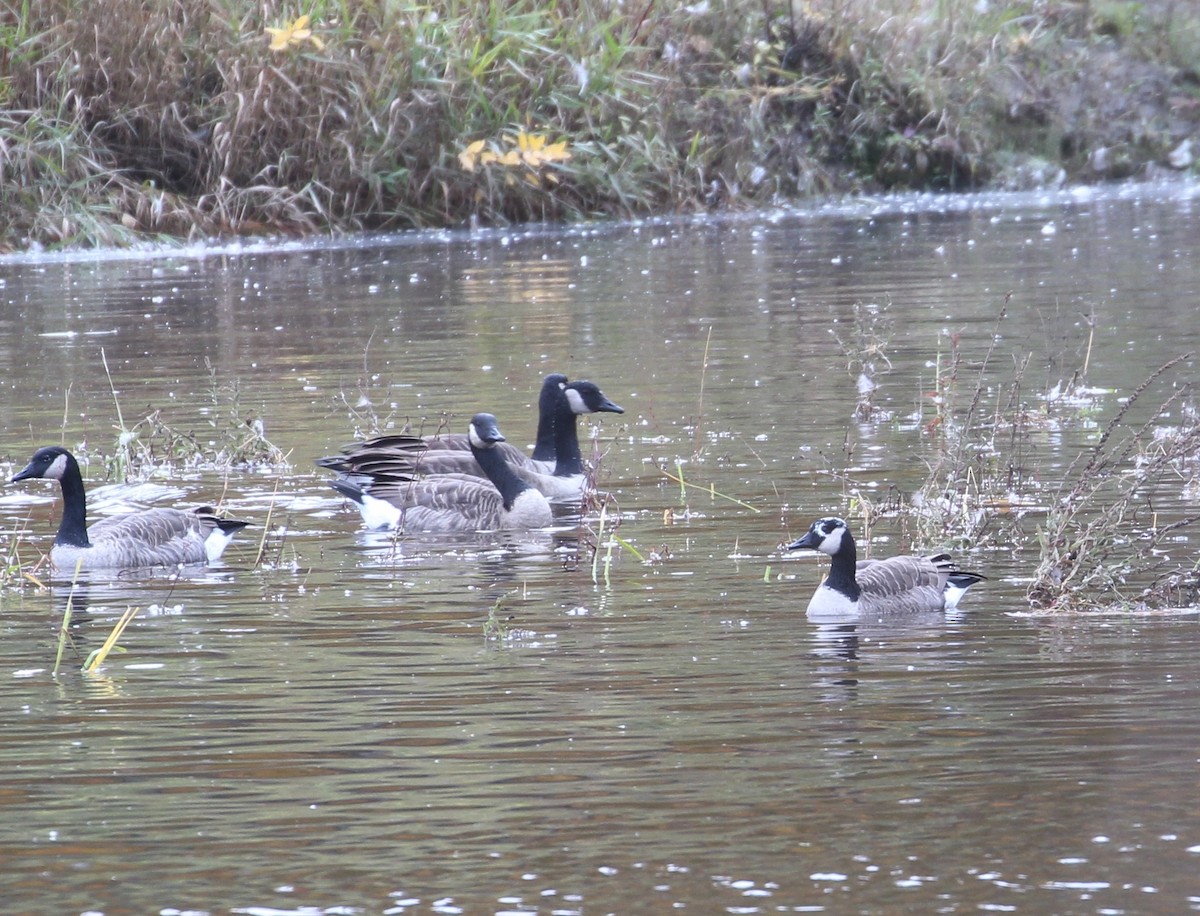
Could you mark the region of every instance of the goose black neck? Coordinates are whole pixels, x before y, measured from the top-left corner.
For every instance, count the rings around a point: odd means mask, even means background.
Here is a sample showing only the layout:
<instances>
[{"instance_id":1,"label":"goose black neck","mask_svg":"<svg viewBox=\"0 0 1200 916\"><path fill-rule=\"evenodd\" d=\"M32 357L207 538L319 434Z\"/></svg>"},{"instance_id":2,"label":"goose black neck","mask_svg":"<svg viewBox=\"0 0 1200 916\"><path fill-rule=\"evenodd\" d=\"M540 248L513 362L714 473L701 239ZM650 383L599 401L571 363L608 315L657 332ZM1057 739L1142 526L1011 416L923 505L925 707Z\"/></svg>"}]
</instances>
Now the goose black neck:
<instances>
[{"instance_id":1,"label":"goose black neck","mask_svg":"<svg viewBox=\"0 0 1200 916\"><path fill-rule=\"evenodd\" d=\"M515 500L525 489L530 489L530 485L515 474L499 450L495 448L480 448L472 444L471 450L477 462L484 471L489 480L495 485L501 496L506 510L511 510Z\"/></svg>"},{"instance_id":2,"label":"goose black neck","mask_svg":"<svg viewBox=\"0 0 1200 916\"><path fill-rule=\"evenodd\" d=\"M567 376L559 374L550 374L545 377L539 396L538 405L538 422L535 443L532 458L539 461L554 461L556 456L555 424L558 406L561 396L561 384L566 384Z\"/></svg>"},{"instance_id":3,"label":"goose black neck","mask_svg":"<svg viewBox=\"0 0 1200 916\"><path fill-rule=\"evenodd\" d=\"M62 518L54 544L76 547L86 548L91 546L87 533L86 514L86 497L81 473L78 464L72 456L68 456L67 468L60 481L63 498Z\"/></svg>"},{"instance_id":4,"label":"goose black neck","mask_svg":"<svg viewBox=\"0 0 1200 916\"><path fill-rule=\"evenodd\" d=\"M838 551L831 556L831 568L824 584L853 600L858 600L861 591L856 579L857 556L855 542L849 530L844 529Z\"/></svg>"},{"instance_id":5,"label":"goose black neck","mask_svg":"<svg viewBox=\"0 0 1200 916\"><path fill-rule=\"evenodd\" d=\"M555 413L554 432L556 455L556 462L554 476L567 477L579 475L585 472L577 432L577 416L565 397L561 397Z\"/></svg>"}]
</instances>

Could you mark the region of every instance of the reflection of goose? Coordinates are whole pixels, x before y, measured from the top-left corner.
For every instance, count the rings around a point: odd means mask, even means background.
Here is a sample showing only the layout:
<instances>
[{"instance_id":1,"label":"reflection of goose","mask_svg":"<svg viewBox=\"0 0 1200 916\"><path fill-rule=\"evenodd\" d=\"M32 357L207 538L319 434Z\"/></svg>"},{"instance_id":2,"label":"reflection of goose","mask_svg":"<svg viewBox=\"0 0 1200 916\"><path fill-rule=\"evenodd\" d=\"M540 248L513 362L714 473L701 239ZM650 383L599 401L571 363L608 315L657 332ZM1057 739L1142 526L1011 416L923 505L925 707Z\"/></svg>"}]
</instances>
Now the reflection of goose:
<instances>
[{"instance_id":1,"label":"reflection of goose","mask_svg":"<svg viewBox=\"0 0 1200 916\"><path fill-rule=\"evenodd\" d=\"M543 472L542 465L511 446L504 445L495 447L516 475L548 497L563 499L579 499L587 482L576 426L577 416L587 413L608 412L623 413L623 409L609 400L595 384L585 380L559 385L551 426L553 430L556 460L552 473ZM345 475L385 473L403 477L457 474L486 477L484 469L471 452L448 448L430 449L417 437L391 435L378 437L347 448L346 455L319 459L316 463Z\"/></svg>"},{"instance_id":2,"label":"reflection of goose","mask_svg":"<svg viewBox=\"0 0 1200 916\"><path fill-rule=\"evenodd\" d=\"M472 455L485 472L487 479L461 474L415 477L394 459L362 464L349 471L339 469L341 475L330 482L334 489L356 502L366 525L371 528L398 528L408 532L470 532L488 530L524 530L548 527L552 522L551 510L545 496L516 475L498 446L505 441L492 414L480 413L473 416L469 428ZM339 459L321 459L327 463Z\"/></svg>"},{"instance_id":3,"label":"reflection of goose","mask_svg":"<svg viewBox=\"0 0 1200 916\"><path fill-rule=\"evenodd\" d=\"M805 536L789 545L787 549L814 549L829 554L832 560L829 575L817 589L808 606L808 616L869 616L937 611L954 608L969 586L987 578L980 574L960 571L950 556L943 554L927 557L901 556L878 560L857 561L855 542L844 519L829 517L814 522Z\"/></svg>"},{"instance_id":4,"label":"reflection of goose","mask_svg":"<svg viewBox=\"0 0 1200 916\"><path fill-rule=\"evenodd\" d=\"M498 446L513 467L527 461L532 469L549 474L554 474L556 447L554 423L562 386L568 382L568 376L557 373L545 375L539 394L538 405L538 421L534 449L531 457L507 442ZM441 433L422 437L429 450L461 452L465 455L470 453L469 435L464 433Z\"/></svg>"},{"instance_id":5,"label":"reflection of goose","mask_svg":"<svg viewBox=\"0 0 1200 916\"><path fill-rule=\"evenodd\" d=\"M54 566L61 570L74 570L79 561L83 569L130 568L212 562L219 558L234 535L249 523L218 517L209 506L189 511L171 508L154 508L101 519L89 527L86 521L86 497L80 468L74 456L65 448L54 446L37 450L26 468L12 478L12 482L35 478L58 479L63 495L62 519L50 556Z\"/></svg>"}]
</instances>

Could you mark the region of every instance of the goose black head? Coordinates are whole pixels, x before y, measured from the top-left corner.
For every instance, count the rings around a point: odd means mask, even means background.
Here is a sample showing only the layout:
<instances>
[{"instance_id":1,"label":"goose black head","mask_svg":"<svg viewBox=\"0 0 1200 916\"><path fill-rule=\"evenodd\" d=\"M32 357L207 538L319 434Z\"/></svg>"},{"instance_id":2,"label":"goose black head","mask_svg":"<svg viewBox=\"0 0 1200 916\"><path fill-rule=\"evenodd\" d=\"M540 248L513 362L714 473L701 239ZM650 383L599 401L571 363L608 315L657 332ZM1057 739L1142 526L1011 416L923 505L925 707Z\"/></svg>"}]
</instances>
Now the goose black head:
<instances>
[{"instance_id":1,"label":"goose black head","mask_svg":"<svg viewBox=\"0 0 1200 916\"><path fill-rule=\"evenodd\" d=\"M469 438L472 446L481 449L493 448L497 444L507 440L499 429L497 421L493 414L485 413L478 413L472 418L469 428Z\"/></svg>"},{"instance_id":2,"label":"goose black head","mask_svg":"<svg viewBox=\"0 0 1200 916\"><path fill-rule=\"evenodd\" d=\"M562 390L573 413L579 414L603 412L624 413L624 409L607 398L597 385L589 381L577 381L563 385Z\"/></svg>"},{"instance_id":3,"label":"goose black head","mask_svg":"<svg viewBox=\"0 0 1200 916\"><path fill-rule=\"evenodd\" d=\"M843 519L835 517L826 517L813 522L808 531L803 537L787 546L788 550L805 549L819 550L831 556L840 552L846 539L850 537L847 524Z\"/></svg>"},{"instance_id":4,"label":"goose black head","mask_svg":"<svg viewBox=\"0 0 1200 916\"><path fill-rule=\"evenodd\" d=\"M62 480L71 465L75 463L74 458L68 450L59 446L48 446L40 449L35 453L27 467L12 478L13 483L28 479L41 478Z\"/></svg>"}]
</instances>

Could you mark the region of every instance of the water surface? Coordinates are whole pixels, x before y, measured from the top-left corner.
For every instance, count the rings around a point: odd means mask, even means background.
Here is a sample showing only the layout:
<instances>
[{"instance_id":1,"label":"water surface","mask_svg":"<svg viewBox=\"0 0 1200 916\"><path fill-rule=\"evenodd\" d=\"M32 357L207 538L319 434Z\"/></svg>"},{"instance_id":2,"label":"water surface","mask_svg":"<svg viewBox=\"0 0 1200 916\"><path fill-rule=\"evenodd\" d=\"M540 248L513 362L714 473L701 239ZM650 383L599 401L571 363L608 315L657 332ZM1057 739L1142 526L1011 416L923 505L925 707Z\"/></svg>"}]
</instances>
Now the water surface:
<instances>
[{"instance_id":1,"label":"water surface","mask_svg":"<svg viewBox=\"0 0 1200 916\"><path fill-rule=\"evenodd\" d=\"M1086 365L1096 404L1038 432L1027 446L1031 488L1051 485L1149 371L1197 345L1193 310L1200 288L1195 185L1007 197L906 198L794 213L576 228L407 236L310 246L239 245L140 256L32 257L0 261L0 410L10 477L38 446L59 441L90 457L89 487L101 487L118 432L153 414L177 436L216 446L245 420L259 420L291 466L219 473L163 452L155 480L183 503L216 502L254 523L216 568L188 578L97 578L78 589L74 651L54 678L55 633L69 587L11 589L0 595L4 636L0 888L20 912L793 912L1172 912L1200 908L1200 814L1195 807L1200 690L1195 614L1029 617L1023 591L1037 553L1011 536L963 558L990 575L955 615L894 624L811 624L802 613L822 564L778 549L823 513L853 514L855 490L879 500L918 488L932 459L935 374L956 346L973 373L991 350L989 397L1001 398L1021 361L1031 405ZM462 423L478 409L494 412L512 442L532 441L537 385L551 370L596 381L627 413L598 420L595 450L619 538L591 557L598 519L523 540L409 541L366 531L311 464L374 425ZM28 566L50 545L59 503L51 485L29 482L2 491L0 522ZM853 420L857 369L840 346L868 314L885 314L894 326L871 422ZM98 675L78 667L128 605L144 609ZM902 525L884 518L871 547L880 554L907 548ZM1194 509L1176 492L1155 507L1168 518ZM148 422L135 431L161 449Z\"/></svg>"}]
</instances>

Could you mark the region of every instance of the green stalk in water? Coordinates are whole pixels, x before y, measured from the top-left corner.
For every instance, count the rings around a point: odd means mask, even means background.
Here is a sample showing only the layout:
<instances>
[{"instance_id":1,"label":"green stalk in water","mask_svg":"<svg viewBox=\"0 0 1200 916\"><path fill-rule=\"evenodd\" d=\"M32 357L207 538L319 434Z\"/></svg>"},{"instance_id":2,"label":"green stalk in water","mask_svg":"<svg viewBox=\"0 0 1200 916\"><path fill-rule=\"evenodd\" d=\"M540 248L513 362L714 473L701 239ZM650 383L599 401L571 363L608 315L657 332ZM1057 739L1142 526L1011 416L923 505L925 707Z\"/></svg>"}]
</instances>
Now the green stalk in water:
<instances>
[{"instance_id":1,"label":"green stalk in water","mask_svg":"<svg viewBox=\"0 0 1200 916\"><path fill-rule=\"evenodd\" d=\"M75 588L82 565L83 559L82 556L77 562L72 579L71 590L68 595L63 617L60 626L55 662L52 672L52 676L57 676L61 664L61 660L66 642L70 640L69 627L73 609L73 603Z\"/></svg>"},{"instance_id":2,"label":"green stalk in water","mask_svg":"<svg viewBox=\"0 0 1200 916\"><path fill-rule=\"evenodd\" d=\"M711 484L707 486L688 483L683 480L681 465L677 464L679 471L679 476L673 475L664 470L661 471L667 478L680 484L681 492L681 498L685 496L687 488L699 489L706 492L713 498L721 498L759 514L761 510L749 504L715 490L715 486Z\"/></svg>"},{"instance_id":3,"label":"green stalk in water","mask_svg":"<svg viewBox=\"0 0 1200 916\"><path fill-rule=\"evenodd\" d=\"M123 651L116 646L117 641L121 636L128 625L138 613L140 609L136 607L128 607L125 611L110 632L104 643L90 654L83 667L83 673L93 675L114 648Z\"/></svg>"}]
</instances>

